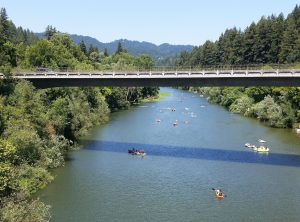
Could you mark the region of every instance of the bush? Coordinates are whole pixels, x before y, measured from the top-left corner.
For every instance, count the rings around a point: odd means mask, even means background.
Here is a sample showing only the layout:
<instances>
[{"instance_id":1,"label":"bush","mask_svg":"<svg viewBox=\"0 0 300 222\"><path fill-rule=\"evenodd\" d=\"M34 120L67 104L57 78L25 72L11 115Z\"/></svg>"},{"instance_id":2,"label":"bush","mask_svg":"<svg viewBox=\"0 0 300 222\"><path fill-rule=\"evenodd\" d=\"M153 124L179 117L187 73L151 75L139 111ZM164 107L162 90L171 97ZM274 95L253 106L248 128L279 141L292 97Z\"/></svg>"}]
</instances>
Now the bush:
<instances>
[{"instance_id":1,"label":"bush","mask_svg":"<svg viewBox=\"0 0 300 222\"><path fill-rule=\"evenodd\" d=\"M249 116L249 112L252 105L253 105L254 101L253 99L248 97L249 96L244 95L236 100L235 101L234 103L230 105L229 110L234 113L243 114L241 115Z\"/></svg>"},{"instance_id":2,"label":"bush","mask_svg":"<svg viewBox=\"0 0 300 222\"><path fill-rule=\"evenodd\" d=\"M45 204L38 199L36 200L28 200L23 197L18 197L20 196L16 195L15 196L3 199L0 209L0 221L7 222L49 222L51 217L49 212L50 206Z\"/></svg>"}]
</instances>

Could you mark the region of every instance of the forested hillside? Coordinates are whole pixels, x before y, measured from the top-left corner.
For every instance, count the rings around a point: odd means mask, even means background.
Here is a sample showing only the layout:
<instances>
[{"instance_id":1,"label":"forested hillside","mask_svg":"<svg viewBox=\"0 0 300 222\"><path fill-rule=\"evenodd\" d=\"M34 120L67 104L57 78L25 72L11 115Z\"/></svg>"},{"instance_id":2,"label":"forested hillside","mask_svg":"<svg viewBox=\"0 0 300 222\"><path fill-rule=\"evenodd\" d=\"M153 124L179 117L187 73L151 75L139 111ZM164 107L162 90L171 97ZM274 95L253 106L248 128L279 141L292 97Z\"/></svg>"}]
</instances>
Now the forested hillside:
<instances>
[{"instance_id":1,"label":"forested hillside","mask_svg":"<svg viewBox=\"0 0 300 222\"><path fill-rule=\"evenodd\" d=\"M32 198L32 194L53 180L50 169L64 165L66 152L77 147L79 138L86 134L93 126L100 125L109 120L109 112L127 108L133 103L138 103L142 98L154 97L158 95L158 88L59 88L40 90L35 89L30 82L23 81L16 81L10 78L14 69L34 69L38 67L46 67L56 70L62 69L83 70L89 70L107 68L136 68L150 67L154 64L149 56L135 57L127 54L120 44L113 56L101 55L95 46L87 48L84 44L76 45L68 35L58 35L54 27L48 26L45 32L46 39L40 40L32 32L18 28L9 20L5 9L3 7L0 12L0 72L5 74L6 78L0 81L0 221L16 221L21 222L50 221L49 207L40 201Z\"/></svg>"},{"instance_id":2,"label":"forested hillside","mask_svg":"<svg viewBox=\"0 0 300 222\"><path fill-rule=\"evenodd\" d=\"M253 23L243 31L236 28L227 29L215 42L207 41L202 45L198 47L195 47L191 53L182 52L178 61L178 65L185 66L196 66L219 65L236 65L259 64L295 63L300 61L300 10L299 6L296 6L293 11L285 18L283 14L277 16L273 15L266 17L262 17L257 23Z\"/></svg>"},{"instance_id":3,"label":"forested hillside","mask_svg":"<svg viewBox=\"0 0 300 222\"><path fill-rule=\"evenodd\" d=\"M300 7L296 6L293 11L286 18L281 14L277 16L262 17L259 22L253 23L243 31L236 28L228 29L224 32L216 42L207 41L203 45L194 48L192 53L182 52L176 64L183 67L227 66L232 67L242 65L249 68L257 66L265 68L278 68L283 67L296 68L300 68ZM208 96L209 101L217 103L227 107L230 111L244 115L254 117L273 127L293 127L293 125L300 122L300 88L268 87L242 87L238 88L228 87L216 87L214 88L198 88L192 89Z\"/></svg>"}]
</instances>

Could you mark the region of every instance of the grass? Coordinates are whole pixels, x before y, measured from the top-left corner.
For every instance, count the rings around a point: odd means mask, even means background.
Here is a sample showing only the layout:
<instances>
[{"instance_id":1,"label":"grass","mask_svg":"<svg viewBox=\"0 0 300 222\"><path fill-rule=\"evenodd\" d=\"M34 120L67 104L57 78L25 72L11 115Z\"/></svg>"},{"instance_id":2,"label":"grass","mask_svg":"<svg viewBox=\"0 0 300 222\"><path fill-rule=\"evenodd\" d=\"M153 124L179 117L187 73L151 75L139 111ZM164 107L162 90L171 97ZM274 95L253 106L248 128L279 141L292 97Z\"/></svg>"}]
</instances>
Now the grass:
<instances>
[{"instance_id":1,"label":"grass","mask_svg":"<svg viewBox=\"0 0 300 222\"><path fill-rule=\"evenodd\" d=\"M159 95L155 97L151 97L141 100L141 103L153 102L157 102L161 101L166 97L171 96L171 93L163 92L165 93L159 93Z\"/></svg>"}]
</instances>

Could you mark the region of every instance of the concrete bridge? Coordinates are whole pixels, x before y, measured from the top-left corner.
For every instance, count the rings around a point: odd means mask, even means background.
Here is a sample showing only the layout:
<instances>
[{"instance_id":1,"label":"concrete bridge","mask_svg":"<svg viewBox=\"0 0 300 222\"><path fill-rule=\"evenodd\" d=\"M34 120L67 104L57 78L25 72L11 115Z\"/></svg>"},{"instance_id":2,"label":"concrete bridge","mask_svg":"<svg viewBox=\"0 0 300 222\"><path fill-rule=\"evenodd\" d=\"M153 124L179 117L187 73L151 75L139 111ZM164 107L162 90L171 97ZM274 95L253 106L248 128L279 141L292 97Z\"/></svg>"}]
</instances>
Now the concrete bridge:
<instances>
[{"instance_id":1,"label":"concrete bridge","mask_svg":"<svg viewBox=\"0 0 300 222\"><path fill-rule=\"evenodd\" d=\"M285 69L263 70L246 70L181 70L167 71L163 70L149 71L118 71L68 72L56 72L52 71L40 72L21 72L13 74L13 78L20 79L24 79L30 81L38 88L65 87L72 87L109 86L122 86L126 87L141 86L226 86L300 86L300 70ZM0 73L0 78L4 78L3 74Z\"/></svg>"}]
</instances>

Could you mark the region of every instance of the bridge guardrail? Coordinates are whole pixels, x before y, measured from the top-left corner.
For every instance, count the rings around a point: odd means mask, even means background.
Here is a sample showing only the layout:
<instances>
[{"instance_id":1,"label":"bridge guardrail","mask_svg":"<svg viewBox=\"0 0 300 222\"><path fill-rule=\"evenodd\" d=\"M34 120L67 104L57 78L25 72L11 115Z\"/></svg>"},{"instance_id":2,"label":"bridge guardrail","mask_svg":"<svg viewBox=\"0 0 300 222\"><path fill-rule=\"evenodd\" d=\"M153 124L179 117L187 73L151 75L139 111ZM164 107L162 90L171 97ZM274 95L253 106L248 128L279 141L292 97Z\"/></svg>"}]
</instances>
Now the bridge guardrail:
<instances>
[{"instance_id":1,"label":"bridge guardrail","mask_svg":"<svg viewBox=\"0 0 300 222\"><path fill-rule=\"evenodd\" d=\"M182 77L186 76L201 77L227 77L231 76L240 77L246 76L251 77L257 77L262 76L266 77L273 76L291 76L300 75L300 70L286 69L275 69L271 70L173 70L167 71L161 70L151 71L128 71L130 72L122 71L113 71L105 72L107 71L95 72L96 71L90 72L52 72L37 72L17 73L13 76L16 78L36 78L40 77L51 78L65 78L63 77L72 78L82 78L86 77L91 78L119 78L126 77L131 78L138 77L136 78L151 77ZM0 76L2 79L4 75L0 72Z\"/></svg>"}]
</instances>

